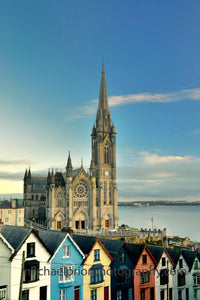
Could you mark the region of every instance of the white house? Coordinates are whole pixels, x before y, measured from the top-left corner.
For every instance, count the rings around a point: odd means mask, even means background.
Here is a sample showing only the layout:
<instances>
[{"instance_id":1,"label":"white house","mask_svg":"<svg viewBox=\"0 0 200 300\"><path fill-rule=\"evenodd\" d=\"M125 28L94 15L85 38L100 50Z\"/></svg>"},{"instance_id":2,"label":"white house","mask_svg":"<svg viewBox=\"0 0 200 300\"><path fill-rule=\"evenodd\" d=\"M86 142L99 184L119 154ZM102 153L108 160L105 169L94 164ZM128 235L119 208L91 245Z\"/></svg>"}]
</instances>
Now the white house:
<instances>
[{"instance_id":1,"label":"white house","mask_svg":"<svg viewBox=\"0 0 200 300\"><path fill-rule=\"evenodd\" d=\"M154 257L157 263L157 265L154 272L155 272L155 300L173 300L173 291L174 287L173 284L173 277L174 263L170 255L166 249L167 248L155 246L147 246Z\"/></svg>"},{"instance_id":2,"label":"white house","mask_svg":"<svg viewBox=\"0 0 200 300\"><path fill-rule=\"evenodd\" d=\"M44 274L43 270L46 269L50 270L50 264L48 261L51 255L50 251L46 247L38 236L37 232L32 229L28 228L6 225L4 226L1 222L0 227L0 296L10 300L18 300L20 285L23 252L25 252L25 257L22 290L22 300L34 300L38 299L43 300L50 300L50 277L48 273ZM42 276L39 276L41 272Z\"/></svg>"},{"instance_id":3,"label":"white house","mask_svg":"<svg viewBox=\"0 0 200 300\"><path fill-rule=\"evenodd\" d=\"M176 267L175 265L173 280L174 278L174 300L189 300L189 268L187 263L182 254L181 252L178 260L176 263Z\"/></svg>"}]
</instances>

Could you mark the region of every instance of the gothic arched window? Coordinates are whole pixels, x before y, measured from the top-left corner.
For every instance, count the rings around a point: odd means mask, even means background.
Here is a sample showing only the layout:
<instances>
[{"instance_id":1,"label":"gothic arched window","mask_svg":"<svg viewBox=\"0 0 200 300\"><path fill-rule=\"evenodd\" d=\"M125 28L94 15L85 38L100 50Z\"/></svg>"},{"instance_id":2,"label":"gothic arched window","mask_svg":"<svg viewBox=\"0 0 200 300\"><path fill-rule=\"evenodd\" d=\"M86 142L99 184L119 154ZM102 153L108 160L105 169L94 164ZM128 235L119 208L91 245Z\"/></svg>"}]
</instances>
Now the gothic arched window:
<instances>
[{"instance_id":1,"label":"gothic arched window","mask_svg":"<svg viewBox=\"0 0 200 300\"><path fill-rule=\"evenodd\" d=\"M104 148L104 163L107 164L108 164L108 144L106 144Z\"/></svg>"}]
</instances>

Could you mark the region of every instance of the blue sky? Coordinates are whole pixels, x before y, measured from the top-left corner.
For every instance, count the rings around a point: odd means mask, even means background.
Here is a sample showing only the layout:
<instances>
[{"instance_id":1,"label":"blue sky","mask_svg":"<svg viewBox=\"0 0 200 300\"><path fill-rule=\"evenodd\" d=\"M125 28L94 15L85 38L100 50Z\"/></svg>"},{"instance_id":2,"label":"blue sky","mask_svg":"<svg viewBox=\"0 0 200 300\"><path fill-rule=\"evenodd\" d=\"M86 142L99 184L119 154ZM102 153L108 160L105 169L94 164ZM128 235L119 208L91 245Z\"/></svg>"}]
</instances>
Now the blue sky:
<instances>
[{"instance_id":1,"label":"blue sky","mask_svg":"<svg viewBox=\"0 0 200 300\"><path fill-rule=\"evenodd\" d=\"M200 176L200 126L199 122L200 102L200 31L200 0L189 1L184 0L166 1L159 0L93 1L40 0L29 1L25 0L17 1L12 0L0 2L0 137L0 193L21 193L24 170L30 165L34 172L45 172L49 167L65 168L69 149L74 167L79 166L83 157L85 169L90 165L90 135L97 107L101 72L102 54L104 57L107 87L112 118L115 122L117 133L118 184L120 200L174 199L181 200L200 200L199 180Z\"/></svg>"}]
</instances>

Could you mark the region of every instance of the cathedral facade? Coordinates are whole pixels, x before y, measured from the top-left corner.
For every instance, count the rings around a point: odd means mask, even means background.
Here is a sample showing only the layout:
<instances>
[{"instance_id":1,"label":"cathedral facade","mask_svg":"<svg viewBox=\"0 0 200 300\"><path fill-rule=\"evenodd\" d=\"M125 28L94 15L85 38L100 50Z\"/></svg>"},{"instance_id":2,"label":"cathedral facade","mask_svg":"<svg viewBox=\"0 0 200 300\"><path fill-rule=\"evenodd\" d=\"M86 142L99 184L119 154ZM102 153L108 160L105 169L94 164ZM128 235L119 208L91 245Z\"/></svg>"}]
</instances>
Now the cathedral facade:
<instances>
[{"instance_id":1,"label":"cathedral facade","mask_svg":"<svg viewBox=\"0 0 200 300\"><path fill-rule=\"evenodd\" d=\"M96 122L92 129L91 142L92 154L90 168L88 172L84 169L82 163L80 168L74 170L71 158L69 153L65 173L49 171L47 176L40 176L31 173L30 169L25 172L24 181L24 196L25 218L30 219L35 219L36 222L43 224L50 228L59 230L63 228L82 229L90 229L94 230L107 229L113 229L118 227L118 203L116 173L116 133L114 123L112 123L108 103L104 67L102 64L102 70L99 99L98 107L96 117Z\"/></svg>"}]
</instances>

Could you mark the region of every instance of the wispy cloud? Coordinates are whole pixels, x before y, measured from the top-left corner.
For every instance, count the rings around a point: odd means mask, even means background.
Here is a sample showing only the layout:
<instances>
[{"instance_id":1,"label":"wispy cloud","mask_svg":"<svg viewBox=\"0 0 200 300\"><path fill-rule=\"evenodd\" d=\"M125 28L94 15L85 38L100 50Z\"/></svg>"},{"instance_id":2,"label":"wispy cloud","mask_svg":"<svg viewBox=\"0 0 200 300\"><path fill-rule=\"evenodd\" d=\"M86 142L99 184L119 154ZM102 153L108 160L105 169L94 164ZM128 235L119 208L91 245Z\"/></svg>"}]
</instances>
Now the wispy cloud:
<instances>
[{"instance_id":1,"label":"wispy cloud","mask_svg":"<svg viewBox=\"0 0 200 300\"><path fill-rule=\"evenodd\" d=\"M152 154L148 152L143 151L138 153L140 154L138 155L142 156L143 159L146 163L151 164L167 163L171 162L187 160L194 158L191 156L159 156L158 154L154 153Z\"/></svg>"},{"instance_id":2,"label":"wispy cloud","mask_svg":"<svg viewBox=\"0 0 200 300\"><path fill-rule=\"evenodd\" d=\"M0 160L0 165L29 165L33 164L33 162L29 160Z\"/></svg>"},{"instance_id":3,"label":"wispy cloud","mask_svg":"<svg viewBox=\"0 0 200 300\"><path fill-rule=\"evenodd\" d=\"M190 134L195 135L199 135L200 133L200 129L196 129L198 130L194 130L190 132Z\"/></svg>"},{"instance_id":4,"label":"wispy cloud","mask_svg":"<svg viewBox=\"0 0 200 300\"><path fill-rule=\"evenodd\" d=\"M165 103L176 102L186 100L191 100L196 101L200 100L200 87L195 89L186 89L173 92L169 93L160 93L156 94L148 93L143 93L126 95L116 96L110 96L108 99L110 107L125 105L143 103ZM87 102L85 106L76 107L71 110L66 110L66 121L70 121L91 116L95 114L97 107L98 99L94 99Z\"/></svg>"}]
</instances>

